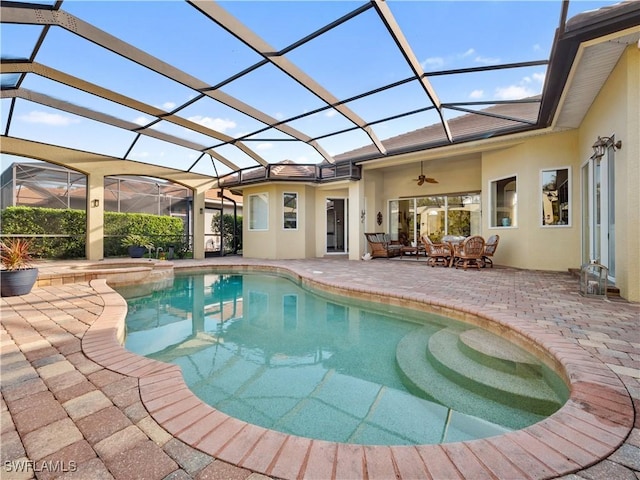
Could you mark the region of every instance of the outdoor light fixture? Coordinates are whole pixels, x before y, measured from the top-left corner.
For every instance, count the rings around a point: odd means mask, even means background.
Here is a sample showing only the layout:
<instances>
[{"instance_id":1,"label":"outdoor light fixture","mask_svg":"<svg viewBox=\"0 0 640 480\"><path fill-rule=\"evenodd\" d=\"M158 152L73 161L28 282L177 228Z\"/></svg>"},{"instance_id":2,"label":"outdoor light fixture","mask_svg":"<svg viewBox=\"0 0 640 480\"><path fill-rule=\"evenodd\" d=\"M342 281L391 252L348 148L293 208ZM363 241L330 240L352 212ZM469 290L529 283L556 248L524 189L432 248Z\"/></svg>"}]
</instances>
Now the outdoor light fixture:
<instances>
[{"instance_id":1,"label":"outdoor light fixture","mask_svg":"<svg viewBox=\"0 0 640 480\"><path fill-rule=\"evenodd\" d=\"M91 201L91 205L94 209L95 208L99 207L100 202L99 199L94 199Z\"/></svg>"},{"instance_id":2,"label":"outdoor light fixture","mask_svg":"<svg viewBox=\"0 0 640 480\"><path fill-rule=\"evenodd\" d=\"M598 136L597 140L592 146L594 153L594 157L600 158L604 156L606 149L610 146L617 150L621 149L622 144L620 139L616 143L613 137L602 137Z\"/></svg>"}]
</instances>

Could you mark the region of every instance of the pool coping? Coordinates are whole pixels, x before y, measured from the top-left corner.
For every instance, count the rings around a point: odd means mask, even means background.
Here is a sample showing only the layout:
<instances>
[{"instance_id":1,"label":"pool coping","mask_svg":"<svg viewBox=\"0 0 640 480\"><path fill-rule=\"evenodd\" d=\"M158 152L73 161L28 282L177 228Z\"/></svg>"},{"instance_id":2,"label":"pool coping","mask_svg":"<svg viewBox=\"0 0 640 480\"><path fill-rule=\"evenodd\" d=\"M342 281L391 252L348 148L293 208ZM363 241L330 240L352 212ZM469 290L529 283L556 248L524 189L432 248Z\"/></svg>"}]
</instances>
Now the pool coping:
<instances>
[{"instance_id":1,"label":"pool coping","mask_svg":"<svg viewBox=\"0 0 640 480\"><path fill-rule=\"evenodd\" d=\"M128 351L123 347L126 301L102 279L90 281L92 287L104 300L104 311L84 335L81 345L86 356L104 367L122 374L138 378L142 402L156 422L175 437L195 448L226 462L263 474L280 478L300 478L308 476L319 478L421 478L489 477L542 479L564 475L589 467L607 457L623 443L632 429L634 414L631 399L623 383L612 370L581 347L556 334L506 313L487 312L440 302L425 302L412 295L394 295L373 289L334 284L281 266L227 265L219 267L191 267L180 271L269 271L287 275L315 288L365 300L424 309L488 328L524 346L534 345L570 385L570 398L562 408L544 420L524 429L485 439L435 445L401 446L354 445L305 438L273 431L233 418L203 403L186 386L179 367L143 357Z\"/></svg>"}]
</instances>

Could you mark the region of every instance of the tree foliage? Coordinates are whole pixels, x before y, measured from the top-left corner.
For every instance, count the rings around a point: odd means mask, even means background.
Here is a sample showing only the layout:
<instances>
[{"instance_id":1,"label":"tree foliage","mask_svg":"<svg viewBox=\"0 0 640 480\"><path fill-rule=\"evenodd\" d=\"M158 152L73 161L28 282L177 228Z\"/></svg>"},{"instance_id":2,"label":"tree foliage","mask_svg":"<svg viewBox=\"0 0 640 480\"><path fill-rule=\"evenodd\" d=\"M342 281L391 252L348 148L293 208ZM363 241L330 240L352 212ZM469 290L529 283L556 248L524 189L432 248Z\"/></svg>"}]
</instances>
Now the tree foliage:
<instances>
[{"instance_id":1,"label":"tree foliage","mask_svg":"<svg viewBox=\"0 0 640 480\"><path fill-rule=\"evenodd\" d=\"M224 248L226 253L232 253L242 248L242 216L237 216L235 232L234 234L234 216L230 214L223 214L223 231L224 229L223 240ZM211 225L212 231L217 234L221 234L220 219L220 213L213 214ZM234 244L234 236L236 244Z\"/></svg>"}]
</instances>

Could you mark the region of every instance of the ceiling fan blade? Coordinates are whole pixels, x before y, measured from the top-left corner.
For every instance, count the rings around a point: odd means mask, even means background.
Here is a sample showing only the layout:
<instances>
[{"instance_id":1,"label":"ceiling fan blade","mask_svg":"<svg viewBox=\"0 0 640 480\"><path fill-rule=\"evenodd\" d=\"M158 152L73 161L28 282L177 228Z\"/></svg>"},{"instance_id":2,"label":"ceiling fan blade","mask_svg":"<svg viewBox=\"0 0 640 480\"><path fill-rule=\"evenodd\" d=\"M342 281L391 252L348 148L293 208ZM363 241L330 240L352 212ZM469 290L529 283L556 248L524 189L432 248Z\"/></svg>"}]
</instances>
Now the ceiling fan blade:
<instances>
[{"instance_id":1,"label":"ceiling fan blade","mask_svg":"<svg viewBox=\"0 0 640 480\"><path fill-rule=\"evenodd\" d=\"M421 178L418 180L418 184L417 182L418 186L424 185L422 184L425 182L425 178Z\"/></svg>"},{"instance_id":2,"label":"ceiling fan blade","mask_svg":"<svg viewBox=\"0 0 640 480\"><path fill-rule=\"evenodd\" d=\"M439 183L438 181L433 178L426 178L426 182L436 184L434 183Z\"/></svg>"}]
</instances>

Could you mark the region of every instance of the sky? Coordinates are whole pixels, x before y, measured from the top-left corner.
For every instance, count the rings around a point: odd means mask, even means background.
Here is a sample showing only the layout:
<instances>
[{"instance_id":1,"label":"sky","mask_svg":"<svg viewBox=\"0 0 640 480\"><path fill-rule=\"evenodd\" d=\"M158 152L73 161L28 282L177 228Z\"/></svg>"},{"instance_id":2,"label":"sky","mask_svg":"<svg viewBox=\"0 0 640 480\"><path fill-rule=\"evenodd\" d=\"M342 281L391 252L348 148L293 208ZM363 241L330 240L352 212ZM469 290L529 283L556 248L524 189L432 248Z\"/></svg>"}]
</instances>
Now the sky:
<instances>
[{"instance_id":1,"label":"sky","mask_svg":"<svg viewBox=\"0 0 640 480\"><path fill-rule=\"evenodd\" d=\"M416 1L388 0L388 5L425 73L548 59L561 11L561 1ZM62 10L176 67L212 87L262 60L261 56L204 16L199 10L182 1L64 1ZM372 8L334 29L286 53L287 58L339 100L349 99L410 77L413 73ZM135 133L20 98L16 103L9 132L12 136L178 168L212 175L228 173L232 169L207 157L193 166L200 153L142 135L134 145ZM196 91L129 61L60 27L50 28L35 61L167 111L196 98ZM354 124L331 107L301 120L289 120L327 105L270 63L221 86L220 90L287 124L314 139L331 156L369 144L371 140L361 129L324 138L329 133L353 128ZM278 52L364 4L360 1L294 1L233 1L219 4L255 33ZM287 159L302 163L319 163L323 158L314 148L205 96L183 109L177 115L243 141L266 161L274 163ZM541 93L547 66L541 66L429 77L441 102L446 103L520 99ZM433 105L415 80L367 97L353 99L346 105L368 124ZM142 126L148 125L155 118L31 73L20 86ZM1 35L2 58L28 58L43 27L2 23ZM233 146L164 121L153 128L215 150L240 168L257 165L252 159ZM372 128L377 138L384 139L439 122L434 110L374 124ZM570 5L569 16L617 2L574 0ZM1 100L3 133L7 124L10 100ZM2 169L17 159L2 155ZM460 112L444 110L448 120ZM13 80L2 75L3 88Z\"/></svg>"}]
</instances>

